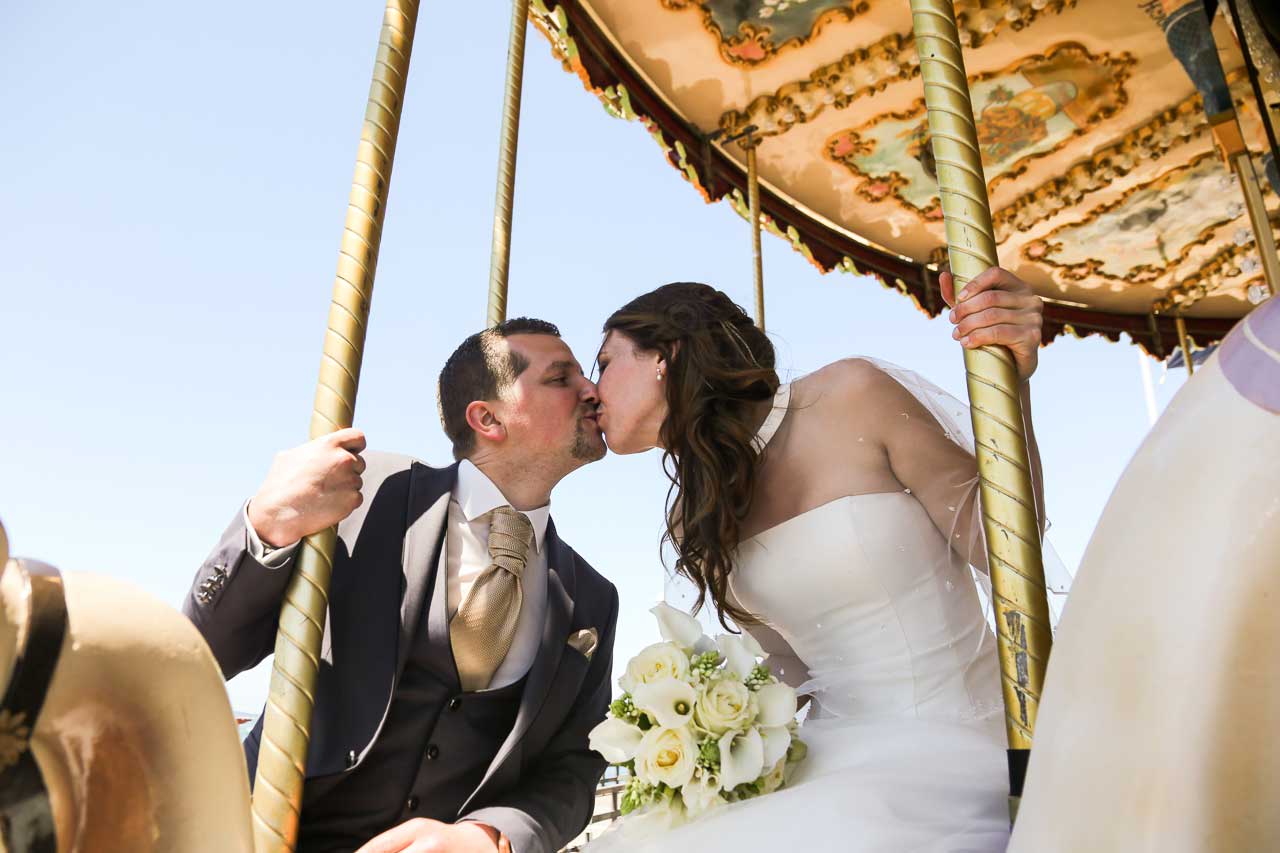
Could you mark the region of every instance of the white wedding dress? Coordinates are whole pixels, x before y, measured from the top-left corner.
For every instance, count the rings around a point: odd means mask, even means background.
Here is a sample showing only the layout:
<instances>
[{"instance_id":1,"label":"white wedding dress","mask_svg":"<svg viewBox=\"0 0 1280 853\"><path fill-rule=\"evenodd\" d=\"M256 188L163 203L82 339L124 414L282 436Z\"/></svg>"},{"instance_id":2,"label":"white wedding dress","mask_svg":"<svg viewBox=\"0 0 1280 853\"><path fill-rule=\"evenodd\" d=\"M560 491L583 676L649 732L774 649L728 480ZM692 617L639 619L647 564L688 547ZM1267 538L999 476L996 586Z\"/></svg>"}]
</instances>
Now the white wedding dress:
<instances>
[{"instance_id":1,"label":"white wedding dress","mask_svg":"<svg viewBox=\"0 0 1280 853\"><path fill-rule=\"evenodd\" d=\"M736 599L784 638L809 671L809 680L798 689L814 702L798 733L810 750L785 787L771 794L725 806L657 836L627 830L627 820L590 846L590 851L723 851L727 853L837 851L852 853L988 853L1005 850L1009 833L1006 749L996 648L971 571L951 550L922 505L908 492L844 496L779 524L742 543L729 584ZM772 416L762 426L758 444L768 441L786 413L788 386L781 387Z\"/></svg>"}]
</instances>

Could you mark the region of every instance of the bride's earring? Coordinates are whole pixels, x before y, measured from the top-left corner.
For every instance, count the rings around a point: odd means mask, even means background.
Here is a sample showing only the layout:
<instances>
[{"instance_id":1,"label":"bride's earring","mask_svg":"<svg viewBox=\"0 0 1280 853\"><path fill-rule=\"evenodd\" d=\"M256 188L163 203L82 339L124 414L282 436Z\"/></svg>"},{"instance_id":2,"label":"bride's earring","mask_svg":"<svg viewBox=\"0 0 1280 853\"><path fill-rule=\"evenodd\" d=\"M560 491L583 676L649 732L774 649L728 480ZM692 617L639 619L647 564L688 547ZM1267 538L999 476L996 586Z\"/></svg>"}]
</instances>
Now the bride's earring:
<instances>
[{"instance_id":1,"label":"bride's earring","mask_svg":"<svg viewBox=\"0 0 1280 853\"><path fill-rule=\"evenodd\" d=\"M656 377L658 381L662 381L664 377L664 374L661 368L658 368L656 372Z\"/></svg>"}]
</instances>

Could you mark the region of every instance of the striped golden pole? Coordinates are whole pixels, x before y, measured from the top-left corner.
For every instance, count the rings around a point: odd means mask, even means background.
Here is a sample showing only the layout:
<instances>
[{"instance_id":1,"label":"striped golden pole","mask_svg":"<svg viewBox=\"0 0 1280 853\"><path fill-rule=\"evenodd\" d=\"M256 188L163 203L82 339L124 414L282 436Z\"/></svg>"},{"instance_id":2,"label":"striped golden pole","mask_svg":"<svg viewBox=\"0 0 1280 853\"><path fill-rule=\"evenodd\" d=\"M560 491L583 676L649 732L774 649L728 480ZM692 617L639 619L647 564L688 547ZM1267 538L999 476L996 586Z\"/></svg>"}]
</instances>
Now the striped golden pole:
<instances>
[{"instance_id":1,"label":"striped golden pole","mask_svg":"<svg viewBox=\"0 0 1280 853\"><path fill-rule=\"evenodd\" d=\"M490 284L486 316L487 327L496 325L506 320L506 311L511 235L523 70L529 0L513 0L513 7L500 138L499 161L495 202Z\"/></svg>"},{"instance_id":2,"label":"striped golden pole","mask_svg":"<svg viewBox=\"0 0 1280 853\"><path fill-rule=\"evenodd\" d=\"M1180 313L1175 316L1175 325L1180 345L1186 365L1189 376L1194 374L1191 345L1184 318Z\"/></svg>"},{"instance_id":3,"label":"striped golden pole","mask_svg":"<svg viewBox=\"0 0 1280 853\"><path fill-rule=\"evenodd\" d=\"M753 138L749 137L745 140L748 175L748 199L751 223L755 294L756 323L761 330L765 331L765 314L761 235L761 219L756 150L757 144Z\"/></svg>"},{"instance_id":4,"label":"striped golden pole","mask_svg":"<svg viewBox=\"0 0 1280 853\"><path fill-rule=\"evenodd\" d=\"M1051 634L1038 525L1016 365L1005 347L988 346L963 351L976 442L981 502L996 613L1011 772L1011 811L1015 811L1021 792L1021 777L1032 738L1051 642ZM917 49L920 60L952 273L958 293L975 276L998 263L985 180L952 0L910 0Z\"/></svg>"},{"instance_id":5,"label":"striped golden pole","mask_svg":"<svg viewBox=\"0 0 1280 853\"><path fill-rule=\"evenodd\" d=\"M351 426L380 240L418 9L418 0L387 0L341 243L310 429L312 439ZM305 539L281 611L253 797L253 823L256 853L295 850L311 722L336 532L332 527Z\"/></svg>"},{"instance_id":6,"label":"striped golden pole","mask_svg":"<svg viewBox=\"0 0 1280 853\"><path fill-rule=\"evenodd\" d=\"M1267 211L1262 189L1262 184L1249 151L1245 149L1227 158L1239 182L1255 239L1255 243L1264 274L1264 280L1271 294L1275 295L1280 285L1280 258Z\"/></svg>"}]
</instances>

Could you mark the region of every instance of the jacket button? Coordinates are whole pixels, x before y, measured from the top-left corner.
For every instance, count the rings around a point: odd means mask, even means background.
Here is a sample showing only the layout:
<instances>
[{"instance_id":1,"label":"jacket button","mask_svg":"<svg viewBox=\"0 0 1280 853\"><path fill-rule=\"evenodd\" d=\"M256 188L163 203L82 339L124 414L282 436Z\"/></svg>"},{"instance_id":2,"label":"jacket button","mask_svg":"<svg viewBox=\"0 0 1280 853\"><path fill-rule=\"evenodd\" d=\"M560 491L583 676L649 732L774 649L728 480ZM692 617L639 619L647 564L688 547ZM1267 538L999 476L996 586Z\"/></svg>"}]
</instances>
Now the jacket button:
<instances>
[{"instance_id":1,"label":"jacket button","mask_svg":"<svg viewBox=\"0 0 1280 853\"><path fill-rule=\"evenodd\" d=\"M425 754L426 760L433 761L438 758L439 752L437 745L432 744L427 747Z\"/></svg>"},{"instance_id":2,"label":"jacket button","mask_svg":"<svg viewBox=\"0 0 1280 853\"><path fill-rule=\"evenodd\" d=\"M406 806L409 811L416 811L419 805L419 799L417 795L411 795L406 802Z\"/></svg>"},{"instance_id":3,"label":"jacket button","mask_svg":"<svg viewBox=\"0 0 1280 853\"><path fill-rule=\"evenodd\" d=\"M460 707L461 703L461 697L456 696L451 698L447 706L449 710L456 711Z\"/></svg>"},{"instance_id":4,"label":"jacket button","mask_svg":"<svg viewBox=\"0 0 1280 853\"><path fill-rule=\"evenodd\" d=\"M355 766L357 757L355 750L351 750L347 753L346 760L346 767L349 769Z\"/></svg>"}]
</instances>

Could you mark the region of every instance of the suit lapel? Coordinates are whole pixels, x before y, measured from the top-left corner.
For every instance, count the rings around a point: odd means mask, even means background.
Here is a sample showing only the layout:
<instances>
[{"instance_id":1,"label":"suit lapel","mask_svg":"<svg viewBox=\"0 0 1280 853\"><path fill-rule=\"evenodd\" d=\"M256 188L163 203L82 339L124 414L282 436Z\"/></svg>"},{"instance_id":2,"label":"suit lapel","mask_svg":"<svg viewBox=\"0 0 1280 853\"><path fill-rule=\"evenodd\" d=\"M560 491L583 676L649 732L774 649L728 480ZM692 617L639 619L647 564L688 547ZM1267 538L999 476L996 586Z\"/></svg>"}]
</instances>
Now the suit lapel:
<instances>
[{"instance_id":1,"label":"suit lapel","mask_svg":"<svg viewBox=\"0 0 1280 853\"><path fill-rule=\"evenodd\" d=\"M402 670L415 636L427 591L445 584L444 553L445 531L450 497L457 478L457 464L440 470L415 463L411 476L407 527L402 558L405 587L401 602L399 642L397 652L397 679Z\"/></svg>"},{"instance_id":2,"label":"suit lapel","mask_svg":"<svg viewBox=\"0 0 1280 853\"><path fill-rule=\"evenodd\" d=\"M556 535L554 523L549 521L545 541L548 551L546 613L539 649L527 676L515 722L512 731L496 754L481 783L468 799L460 813L464 813L476 796L511 754L528 730L545 700L552 680L563 654L573 613L576 578L572 554Z\"/></svg>"}]
</instances>

